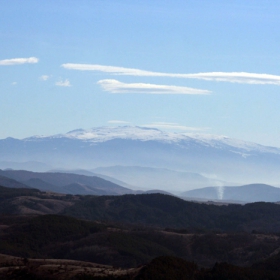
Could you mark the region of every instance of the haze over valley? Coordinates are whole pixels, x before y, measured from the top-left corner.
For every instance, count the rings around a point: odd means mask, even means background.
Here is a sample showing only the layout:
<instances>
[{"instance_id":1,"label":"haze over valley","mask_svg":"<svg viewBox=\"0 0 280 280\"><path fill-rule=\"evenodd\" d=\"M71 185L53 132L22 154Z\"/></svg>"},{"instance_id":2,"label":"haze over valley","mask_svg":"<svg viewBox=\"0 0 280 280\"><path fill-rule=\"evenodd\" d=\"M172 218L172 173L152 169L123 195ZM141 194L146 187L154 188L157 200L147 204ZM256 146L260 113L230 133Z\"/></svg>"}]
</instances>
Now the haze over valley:
<instances>
[{"instance_id":1,"label":"haze over valley","mask_svg":"<svg viewBox=\"0 0 280 280\"><path fill-rule=\"evenodd\" d=\"M235 186L256 183L270 184L278 187L278 172L280 165L280 149L234 139L222 136L165 132L158 129L141 127L121 126L119 127L102 127L85 130L80 129L61 134L50 136L34 136L23 139L8 138L0 140L1 164L2 170L7 168L37 171L68 172L99 176L115 183L134 190L149 190L156 189L177 194L198 188L213 187L221 188L225 186Z\"/></svg>"}]
</instances>

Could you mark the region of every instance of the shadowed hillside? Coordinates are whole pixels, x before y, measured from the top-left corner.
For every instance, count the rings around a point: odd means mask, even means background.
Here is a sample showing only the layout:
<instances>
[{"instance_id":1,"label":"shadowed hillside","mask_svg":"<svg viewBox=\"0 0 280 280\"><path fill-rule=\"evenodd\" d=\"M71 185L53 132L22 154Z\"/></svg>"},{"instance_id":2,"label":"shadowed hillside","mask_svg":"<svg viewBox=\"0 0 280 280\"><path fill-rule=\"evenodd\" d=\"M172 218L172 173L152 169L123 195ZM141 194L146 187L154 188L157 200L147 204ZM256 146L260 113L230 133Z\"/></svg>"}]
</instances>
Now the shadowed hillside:
<instances>
[{"instance_id":1,"label":"shadowed hillside","mask_svg":"<svg viewBox=\"0 0 280 280\"><path fill-rule=\"evenodd\" d=\"M34 172L22 170L0 170L0 176L6 177L6 181L3 181L3 186L10 186L5 183L9 178L17 181L20 188L20 183L30 187L39 189L43 191L50 191L59 193L70 194L75 194L108 195L119 195L133 192L129 189L123 187L111 182L95 176L88 176L69 173L53 173L45 172L47 173ZM10 187L17 187L16 185ZM0 182L1 184L1 177Z\"/></svg>"},{"instance_id":2,"label":"shadowed hillside","mask_svg":"<svg viewBox=\"0 0 280 280\"><path fill-rule=\"evenodd\" d=\"M255 203L242 206L238 205L218 206L184 201L175 197L161 194L130 195L118 196L88 196L45 193L35 189L17 189L0 187L0 253L30 258L50 258L73 259L124 267L134 267L146 263L159 256L175 256L190 261L194 261L201 266L210 267L217 262L227 262L233 265L244 265L249 266L255 262L277 255L280 247L279 230L279 213L280 205L269 203Z\"/></svg>"},{"instance_id":3,"label":"shadowed hillside","mask_svg":"<svg viewBox=\"0 0 280 280\"><path fill-rule=\"evenodd\" d=\"M231 280L261 280L265 279L274 280L278 280L280 276L279 269L275 270L251 267L240 267L224 263L217 263L212 267L207 269L198 267L195 263L186 261L180 258L164 256L156 258L149 263L138 268L121 269L114 267L95 263L69 260L56 259L36 259L18 258L0 254L0 264L1 268L0 273L1 279L10 280L8 279L55 280L69 279L74 280L96 279L110 280L114 279L131 280L168 280L172 279L193 280L218 280L222 279Z\"/></svg>"},{"instance_id":4,"label":"shadowed hillside","mask_svg":"<svg viewBox=\"0 0 280 280\"><path fill-rule=\"evenodd\" d=\"M146 263L159 256L174 256L195 262L204 267L210 267L217 262L225 261L234 265L249 266L255 262L277 254L280 243L279 234L229 233L201 232L186 230L177 231L135 226L124 224L118 224L84 221L69 217L54 215L44 215L36 217L0 216L0 235L1 239L0 248L0 253L29 258L50 258L71 259L124 267L134 267Z\"/></svg>"},{"instance_id":5,"label":"shadowed hillside","mask_svg":"<svg viewBox=\"0 0 280 280\"><path fill-rule=\"evenodd\" d=\"M120 222L162 227L185 228L193 228L207 229L236 232L237 231L245 231L249 232L253 230L264 231L280 231L280 205L269 203L255 203L244 205L225 205L219 206L185 201L175 197L161 194L145 194L143 195L127 195L115 197L111 196L91 197L87 197L81 201L79 201L72 206L64 210L64 214L80 218L92 220L117 221Z\"/></svg>"}]
</instances>

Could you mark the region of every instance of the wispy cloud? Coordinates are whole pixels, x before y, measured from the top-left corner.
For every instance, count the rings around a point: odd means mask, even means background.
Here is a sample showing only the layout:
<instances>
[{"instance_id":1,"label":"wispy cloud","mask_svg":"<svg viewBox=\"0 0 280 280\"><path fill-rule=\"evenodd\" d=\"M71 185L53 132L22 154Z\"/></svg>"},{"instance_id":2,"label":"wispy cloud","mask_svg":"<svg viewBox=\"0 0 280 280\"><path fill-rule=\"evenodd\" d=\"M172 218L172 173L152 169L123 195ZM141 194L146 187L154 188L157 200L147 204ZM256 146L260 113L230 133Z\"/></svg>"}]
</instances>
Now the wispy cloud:
<instances>
[{"instance_id":1,"label":"wispy cloud","mask_svg":"<svg viewBox=\"0 0 280 280\"><path fill-rule=\"evenodd\" d=\"M38 78L43 81L47 81L50 77L49 75L43 75Z\"/></svg>"},{"instance_id":2,"label":"wispy cloud","mask_svg":"<svg viewBox=\"0 0 280 280\"><path fill-rule=\"evenodd\" d=\"M10 59L0 60L0 65L5 66L12 65L27 64L31 64L38 63L39 59L35 57L31 57L27 58L14 58Z\"/></svg>"},{"instance_id":3,"label":"wispy cloud","mask_svg":"<svg viewBox=\"0 0 280 280\"><path fill-rule=\"evenodd\" d=\"M111 124L130 124L130 122L119 120L109 120L108 123Z\"/></svg>"},{"instance_id":4,"label":"wispy cloud","mask_svg":"<svg viewBox=\"0 0 280 280\"><path fill-rule=\"evenodd\" d=\"M248 73L246 72L211 72L207 73L187 74L186 73L186 78L201 79L203 80L229 82L233 83L254 84L269 84L280 85L280 76L267 74Z\"/></svg>"},{"instance_id":5,"label":"wispy cloud","mask_svg":"<svg viewBox=\"0 0 280 280\"><path fill-rule=\"evenodd\" d=\"M85 71L96 71L120 75L142 76L164 76L168 75L168 74L157 72L152 72L138 69L121 67L109 66L90 64L78 64L69 63L65 64L60 65L66 69L76 70Z\"/></svg>"},{"instance_id":6,"label":"wispy cloud","mask_svg":"<svg viewBox=\"0 0 280 280\"><path fill-rule=\"evenodd\" d=\"M111 79L107 79L105 80L101 80L97 82L99 83L104 90L113 93L129 93L152 94L209 94L210 92L211 91L185 87L176 86L170 85L162 85L142 83L123 83L117 80Z\"/></svg>"},{"instance_id":7,"label":"wispy cloud","mask_svg":"<svg viewBox=\"0 0 280 280\"><path fill-rule=\"evenodd\" d=\"M185 79L199 79L211 81L218 81L235 83L252 84L269 84L280 85L280 76L276 75L243 72L217 72L195 73L186 74L172 73L168 73L148 71L132 68L119 67L111 66L98 65L94 64L79 64L67 63L61 65L63 68L68 69L84 71L96 71L108 73L115 75L143 76L162 77L187 78Z\"/></svg>"},{"instance_id":8,"label":"wispy cloud","mask_svg":"<svg viewBox=\"0 0 280 280\"><path fill-rule=\"evenodd\" d=\"M73 85L71 85L69 80L67 79L63 80L65 81L61 80L55 83L56 86L66 87L70 87Z\"/></svg>"},{"instance_id":9,"label":"wispy cloud","mask_svg":"<svg viewBox=\"0 0 280 280\"><path fill-rule=\"evenodd\" d=\"M190 131L204 131L210 129L208 128L204 128L190 127L178 124L179 123L163 122L156 122L152 123L143 125L145 127L157 128L162 129L173 130Z\"/></svg>"},{"instance_id":10,"label":"wispy cloud","mask_svg":"<svg viewBox=\"0 0 280 280\"><path fill-rule=\"evenodd\" d=\"M11 85L15 86L16 84L17 86L17 82L12 82Z\"/></svg>"}]
</instances>

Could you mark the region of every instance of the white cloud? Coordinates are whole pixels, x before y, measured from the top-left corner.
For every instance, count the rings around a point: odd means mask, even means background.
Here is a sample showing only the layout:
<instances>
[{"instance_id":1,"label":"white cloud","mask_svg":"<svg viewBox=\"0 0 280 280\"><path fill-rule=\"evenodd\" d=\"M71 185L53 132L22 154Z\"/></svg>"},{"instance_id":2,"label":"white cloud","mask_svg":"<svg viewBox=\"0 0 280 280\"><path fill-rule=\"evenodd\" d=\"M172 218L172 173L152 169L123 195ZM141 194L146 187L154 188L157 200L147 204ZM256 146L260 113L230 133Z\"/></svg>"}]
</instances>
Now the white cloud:
<instances>
[{"instance_id":1,"label":"white cloud","mask_svg":"<svg viewBox=\"0 0 280 280\"><path fill-rule=\"evenodd\" d=\"M129 93L152 94L209 94L210 92L211 91L205 90L197 89L186 87L175 86L165 85L150 84L144 83L123 83L117 80L109 79L105 79L107 80L102 80L98 81L98 82L105 91L108 91L112 93Z\"/></svg>"},{"instance_id":2,"label":"white cloud","mask_svg":"<svg viewBox=\"0 0 280 280\"><path fill-rule=\"evenodd\" d=\"M56 86L69 87L73 86L71 85L69 80L67 79L63 80L65 81L61 80L55 83Z\"/></svg>"},{"instance_id":3,"label":"white cloud","mask_svg":"<svg viewBox=\"0 0 280 280\"><path fill-rule=\"evenodd\" d=\"M130 124L130 122L118 120L111 120L109 121L108 122L108 123L113 124Z\"/></svg>"},{"instance_id":4,"label":"white cloud","mask_svg":"<svg viewBox=\"0 0 280 280\"><path fill-rule=\"evenodd\" d=\"M276 75L241 72L216 72L196 73L190 74L168 73L147 71L139 69L110 66L99 65L93 64L78 64L68 63L60 65L64 68L68 69L84 71L96 71L108 73L116 75L142 76L165 77L183 78L192 79L199 79L213 81L219 81L235 83L254 84L269 84L280 85L280 76Z\"/></svg>"},{"instance_id":5,"label":"white cloud","mask_svg":"<svg viewBox=\"0 0 280 280\"><path fill-rule=\"evenodd\" d=\"M248 73L246 72L210 72L208 73L186 74L185 75L186 78L200 79L207 80L219 81L235 83L256 84L269 84L280 85L280 76L267 74Z\"/></svg>"},{"instance_id":6,"label":"white cloud","mask_svg":"<svg viewBox=\"0 0 280 280\"><path fill-rule=\"evenodd\" d=\"M145 127L157 128L162 129L178 130L189 131L200 131L210 129L208 128L202 128L190 127L178 124L179 123L161 122L154 122L154 123L142 125Z\"/></svg>"},{"instance_id":7,"label":"white cloud","mask_svg":"<svg viewBox=\"0 0 280 280\"><path fill-rule=\"evenodd\" d=\"M61 66L66 69L76 70L85 71L96 71L109 73L119 75L144 76L165 76L169 74L167 74L156 72L152 72L138 69L110 66L97 65L93 64L78 64L68 63L66 64L62 64Z\"/></svg>"},{"instance_id":8,"label":"white cloud","mask_svg":"<svg viewBox=\"0 0 280 280\"><path fill-rule=\"evenodd\" d=\"M5 65L3 66L12 65L27 64L31 64L38 63L39 59L35 57L30 57L28 58L16 58L10 59L0 60L0 65Z\"/></svg>"},{"instance_id":9,"label":"white cloud","mask_svg":"<svg viewBox=\"0 0 280 280\"><path fill-rule=\"evenodd\" d=\"M13 86L17 85L17 82L13 82L11 83Z\"/></svg>"},{"instance_id":10,"label":"white cloud","mask_svg":"<svg viewBox=\"0 0 280 280\"><path fill-rule=\"evenodd\" d=\"M50 77L51 76L46 75L42 75L39 79L43 81L47 81Z\"/></svg>"}]
</instances>

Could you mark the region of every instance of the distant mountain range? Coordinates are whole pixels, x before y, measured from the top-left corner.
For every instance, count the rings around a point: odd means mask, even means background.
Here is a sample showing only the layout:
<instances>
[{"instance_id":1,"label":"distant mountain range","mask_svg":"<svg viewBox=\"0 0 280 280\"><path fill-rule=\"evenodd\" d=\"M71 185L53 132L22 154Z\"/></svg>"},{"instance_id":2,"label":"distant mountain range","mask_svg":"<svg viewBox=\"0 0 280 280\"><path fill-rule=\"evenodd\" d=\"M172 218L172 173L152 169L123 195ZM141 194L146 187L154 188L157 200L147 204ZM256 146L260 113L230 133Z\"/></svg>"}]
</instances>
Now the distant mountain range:
<instances>
[{"instance_id":1,"label":"distant mountain range","mask_svg":"<svg viewBox=\"0 0 280 280\"><path fill-rule=\"evenodd\" d=\"M96 168L92 170L95 174L110 176L106 178L115 178L121 181L129 184L132 188L149 190L150 189L159 189L169 191L175 190L179 191L183 191L190 188L200 188L204 186L209 186L217 183L217 180L211 179L201 175L197 173L187 172L183 172L171 170L164 168L157 168L134 166L112 166L108 167L102 167Z\"/></svg>"},{"instance_id":2,"label":"distant mountain range","mask_svg":"<svg viewBox=\"0 0 280 280\"><path fill-rule=\"evenodd\" d=\"M93 195L112 195L135 194L144 194L159 193L171 195L172 194L160 188L151 188L145 191L129 189L108 180L95 176L89 176L78 174L63 172L35 172L20 170L0 170L0 186L12 188L33 188L43 191L66 194ZM211 200L221 203L245 203L262 201L269 202L280 202L280 189L269 185L261 184L251 184L249 185L230 187L211 187L201 188L179 193L177 195L187 200L207 201ZM155 170L147 168L140 169L135 167L131 169L131 178L135 177L135 181L142 176L136 174L141 170L146 174L149 170L153 175ZM107 168L98 171L109 171L113 172L122 171L122 167L116 167L114 168ZM91 174L91 172L79 171L82 173ZM104 175L105 178L112 178ZM160 175L165 170L161 170ZM172 184L172 182L167 182L167 184ZM173 172L166 170L167 173ZM121 183L121 181L113 180Z\"/></svg>"},{"instance_id":3,"label":"distant mountain range","mask_svg":"<svg viewBox=\"0 0 280 280\"><path fill-rule=\"evenodd\" d=\"M122 186L127 184L104 175L94 176L87 176L82 174L94 174L94 173L81 170L76 170L76 174L73 169L72 173L60 171L46 172L45 173L39 172L34 172L22 170L0 170L0 186L11 188L31 188L43 191L66 194L83 195L112 195L135 194L145 194L160 193L169 195L173 194L160 189L150 189L145 191L128 189ZM115 182L119 182L121 184L116 184ZM113 180L111 182L107 179Z\"/></svg>"},{"instance_id":4,"label":"distant mountain range","mask_svg":"<svg viewBox=\"0 0 280 280\"><path fill-rule=\"evenodd\" d=\"M0 182L0 186L2 186L10 188L28 188L28 186L20 182L15 180L8 177L2 176L0 175ZM1 171L0 169L0 173L1 175L2 174Z\"/></svg>"},{"instance_id":5,"label":"distant mountain range","mask_svg":"<svg viewBox=\"0 0 280 280\"><path fill-rule=\"evenodd\" d=\"M2 157L0 155L0 169L9 169L22 170L26 170L38 172L43 172L52 169L52 166L48 165L38 161L26 161L22 162L8 161L1 161Z\"/></svg>"},{"instance_id":6,"label":"distant mountain range","mask_svg":"<svg viewBox=\"0 0 280 280\"><path fill-rule=\"evenodd\" d=\"M33 172L21 170L17 171L13 170L0 170L0 185L5 187L22 188L26 187L38 189L42 191L49 191L58 193L71 194L96 195L116 195L129 194L133 193L133 191L101 178L94 176L89 176L81 175L70 173L53 173L47 172L45 173Z\"/></svg>"},{"instance_id":7,"label":"distant mountain range","mask_svg":"<svg viewBox=\"0 0 280 280\"><path fill-rule=\"evenodd\" d=\"M245 203L252 202L260 201L269 202L280 202L280 189L269 185L261 184L252 184L248 185L234 187L209 187L198 189L191 190L183 193L182 196L195 199L212 200L226 201L237 202L247 202Z\"/></svg>"},{"instance_id":8,"label":"distant mountain range","mask_svg":"<svg viewBox=\"0 0 280 280\"><path fill-rule=\"evenodd\" d=\"M48 171L44 168L82 169L100 171L105 175L113 173L99 167L121 166L130 168L115 177L125 183L148 189L152 187L158 189L162 187L167 191L186 191L200 187L229 185L233 182L237 185L257 182L275 185L279 185L280 156L280 149L237 140L222 136L176 133L168 133L153 128L133 127L127 126L125 127L103 127L86 130L79 129L63 134L48 136L35 136L23 139L8 138L0 140L0 167L7 168L25 163L40 162L37 171ZM138 184L130 180L122 180L130 170L138 175L142 172L139 168L136 173L131 167L137 167L158 168L156 172L154 170L153 178L146 176L149 172L144 172L145 176L138 177ZM36 168L36 164L29 164L29 168ZM161 169L163 175L155 174ZM161 175L163 180L158 180ZM182 180L178 179L182 174ZM170 188L166 187L167 182Z\"/></svg>"}]
</instances>

